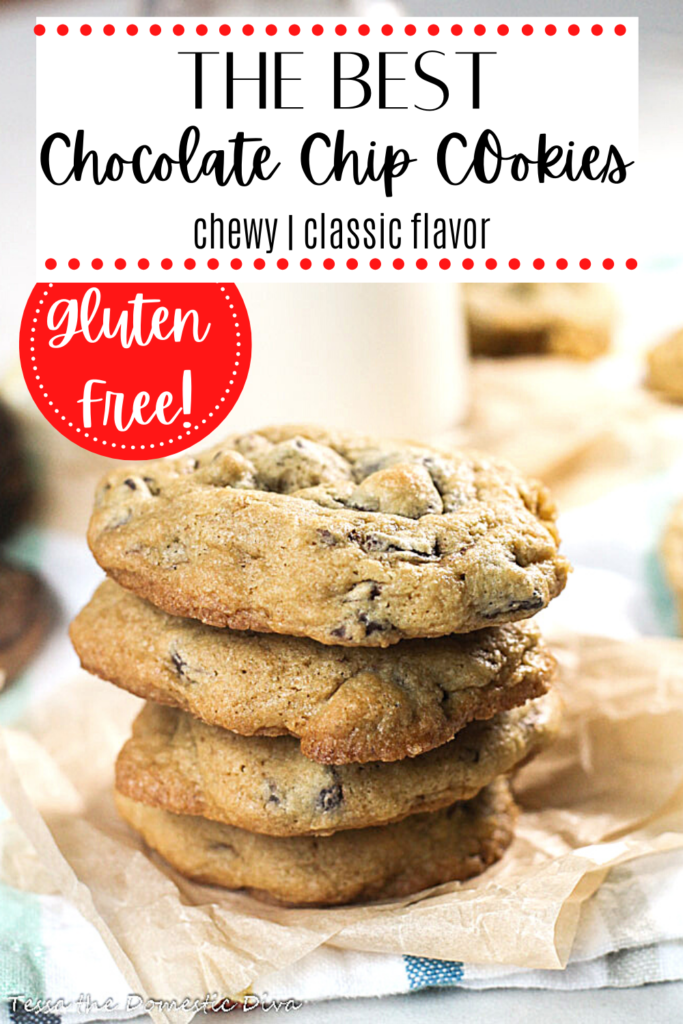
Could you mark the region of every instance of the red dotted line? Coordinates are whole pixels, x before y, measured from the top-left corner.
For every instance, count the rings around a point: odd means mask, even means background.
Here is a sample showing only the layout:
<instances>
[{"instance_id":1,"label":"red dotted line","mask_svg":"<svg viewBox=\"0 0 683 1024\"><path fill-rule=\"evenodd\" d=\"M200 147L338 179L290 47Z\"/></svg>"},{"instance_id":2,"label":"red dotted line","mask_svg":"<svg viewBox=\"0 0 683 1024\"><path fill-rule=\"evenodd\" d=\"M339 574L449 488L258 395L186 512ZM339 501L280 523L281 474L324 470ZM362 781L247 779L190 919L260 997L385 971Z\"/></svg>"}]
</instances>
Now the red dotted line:
<instances>
[{"instance_id":1,"label":"red dotted line","mask_svg":"<svg viewBox=\"0 0 683 1024\"><path fill-rule=\"evenodd\" d=\"M327 257L321 263L326 270L332 270L337 265L335 259ZM182 265L187 270L194 270L198 264L194 258L186 258ZM352 257L345 261L346 269L357 270L360 261ZM394 270L403 270L406 262L401 258L396 258L390 263ZM496 270L499 264L495 258L487 258L484 263L487 270ZM558 270L568 270L569 262L564 258L559 258L554 262ZM540 271L546 267L546 260L537 257L532 263L534 269ZM415 267L420 270L428 269L429 263L426 258L418 258L415 262ZM230 269L241 270L244 262L239 258L230 259ZM275 262L278 269L287 270L291 263L285 258L280 258ZM447 258L442 258L437 262L440 269L449 270L453 263ZM518 258L510 258L507 264L510 269L519 270L522 264ZM209 270L217 270L221 262L215 258L209 258L206 265ZM299 261L300 269L309 270L313 265L311 259L306 257ZM615 266L615 260L606 257L601 264L603 269L612 270ZM378 258L371 258L368 265L373 270L379 270L382 266L382 261ZM137 261L137 267L142 270L150 269L150 261L144 257ZM258 270L266 268L266 261L259 257L253 260L253 267ZM118 270L125 270L128 262L122 258L114 260L114 267ZM587 258L581 258L578 265L583 270L589 270L593 262ZM160 260L160 265L163 270L171 270L174 262L168 258ZM470 258L464 258L461 266L467 270L474 269L475 261ZM82 264L76 257L68 260L69 269L78 270ZM105 264L100 258L94 258L90 265L95 270L101 270ZM625 261L625 267L630 270L636 269L638 264L636 259L630 258ZM57 260L50 258L45 261L46 270L54 270L57 266Z\"/></svg>"},{"instance_id":2,"label":"red dotted line","mask_svg":"<svg viewBox=\"0 0 683 1024\"><path fill-rule=\"evenodd\" d=\"M508 36L510 32L509 26L503 23L496 26L495 30L499 36ZM551 37L556 35L558 30L556 25L551 23L544 26L545 35ZM325 27L318 23L312 26L311 33L318 38L324 34ZM436 24L430 24L427 28L427 33L432 37L440 34L442 28ZM172 32L175 36L183 36L186 30L184 25L178 23L173 25ZM265 28L265 32L269 37L278 34L278 26L270 22ZM418 28L413 24L406 24L403 29L405 35L413 37L416 33ZM487 33L487 26L479 22L473 29L475 35L482 36ZM521 33L527 37L533 35L535 30L533 25L527 23L522 26ZM252 24L245 24L240 28L243 35L252 36L256 30ZM149 28L149 33L153 36L159 36L162 32L162 26L154 22ZM596 23L591 26L590 31L593 36L601 36L604 31L603 26ZM128 24L125 30L128 36L136 36L140 30L136 24ZM349 30L345 24L337 24L334 28L335 35L344 36ZM302 28L297 24L290 24L287 29L290 35L298 37ZM463 26L456 23L451 26L450 33L456 37L463 34ZM357 30L361 36L368 36L372 30L368 24L360 24ZM567 30L570 36L578 36L581 30L579 24L570 24ZM113 36L117 30L111 23L104 25L102 32L107 36ZM58 35L63 37L69 34L69 25L59 24L56 30ZM385 36L391 36L395 28L389 24L384 24L379 31ZM92 26L83 23L80 27L80 35L87 36L92 35ZM208 32L208 25L198 24L195 28L196 35L205 36ZM614 28L614 33L618 36L624 36L627 30L625 24L617 24ZM232 32L230 25L221 23L218 30L221 35L226 36ZM43 36L47 30L43 24L35 24L34 29L35 36Z\"/></svg>"}]
</instances>

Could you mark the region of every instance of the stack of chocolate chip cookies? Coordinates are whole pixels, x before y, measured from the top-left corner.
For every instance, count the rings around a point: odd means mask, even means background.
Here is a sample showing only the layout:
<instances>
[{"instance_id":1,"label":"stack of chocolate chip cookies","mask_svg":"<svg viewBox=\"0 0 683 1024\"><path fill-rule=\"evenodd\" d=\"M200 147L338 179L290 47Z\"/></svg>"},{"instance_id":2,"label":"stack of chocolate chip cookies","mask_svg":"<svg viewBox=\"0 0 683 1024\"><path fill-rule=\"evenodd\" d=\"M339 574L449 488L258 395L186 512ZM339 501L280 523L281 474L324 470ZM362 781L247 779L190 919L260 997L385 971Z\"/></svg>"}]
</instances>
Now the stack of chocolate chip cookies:
<instances>
[{"instance_id":1,"label":"stack of chocolate chip cookies","mask_svg":"<svg viewBox=\"0 0 683 1024\"><path fill-rule=\"evenodd\" d=\"M559 697L551 690L554 662L530 618L564 588L569 565L559 553L553 505L542 487L524 480L509 466L481 457L302 428L274 428L232 438L204 454L114 471L100 484L89 532L91 550L109 576L71 626L72 639L84 668L148 700L116 762L116 802L121 815L172 865L188 877L292 903L327 904L398 896L479 873L501 856L513 837L515 809L507 780L511 772L550 741L559 727Z\"/></svg>"}]
</instances>

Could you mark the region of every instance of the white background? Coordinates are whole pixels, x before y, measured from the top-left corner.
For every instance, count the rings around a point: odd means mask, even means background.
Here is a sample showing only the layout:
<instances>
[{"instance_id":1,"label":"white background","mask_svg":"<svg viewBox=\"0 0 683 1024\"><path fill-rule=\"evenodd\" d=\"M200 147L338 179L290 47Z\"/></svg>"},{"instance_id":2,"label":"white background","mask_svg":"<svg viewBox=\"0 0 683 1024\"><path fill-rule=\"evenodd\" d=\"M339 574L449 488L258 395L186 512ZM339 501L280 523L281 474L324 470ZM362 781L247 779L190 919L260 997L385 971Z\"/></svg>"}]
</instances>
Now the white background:
<instances>
[{"instance_id":1,"label":"white background","mask_svg":"<svg viewBox=\"0 0 683 1024\"><path fill-rule=\"evenodd\" d=\"M449 32L454 19L409 19L418 29L411 39L402 30L407 21L392 17L393 35L381 35L382 21L366 19L372 30L366 38L357 33L361 19L323 19L325 34L315 38L310 31L316 19L252 19L254 34L247 38L240 30L247 19L228 18L232 33L224 38L217 30L224 19L182 19L184 36L172 35L176 19L88 19L93 34L80 35L81 19L44 19L46 34L37 39L38 67L37 147L53 131L73 136L83 127L88 148L130 156L141 142L173 156L184 127L195 123L201 130L200 150L224 147L237 130L264 138L282 165L270 182L220 188L210 178L189 186L175 170L170 182L139 185L127 171L120 182L95 186L86 179L59 187L49 184L38 168L37 278L45 277L45 259L57 259L51 279L92 279L91 259L103 259L102 278L129 279L162 274L176 279L216 277L205 265L210 256L220 259L220 272L244 280L420 280L516 278L585 279L626 274L625 259L640 256L637 141L637 19L515 18L483 19L486 35L474 35L479 19L458 19L464 30L457 38ZM512 182L507 167L493 186L471 180L456 188L443 181L435 167L438 141L453 130L468 138L470 152L483 129L494 129L506 154L521 151L533 157L540 132L564 148L571 139L578 154L591 144L605 152L613 142L627 160L637 160L623 185L561 179L539 185L532 172L524 183ZM300 144L314 130L331 135L344 127L349 144L364 155L373 139L378 148L403 146L419 159L395 185L394 198L386 199L381 183L310 185L299 167ZM401 216L404 223L402 250L287 250L284 220L292 212L298 224L325 211L329 217ZM367 79L376 82L377 50L406 51L408 56L390 58L393 74L406 74L407 82L390 83L390 96L410 109L378 111L376 98L362 110L332 110L332 54L335 49L367 51L373 64ZM224 52L234 49L237 73L255 74L258 51L303 50L303 56L284 60L304 81L285 84L285 95L296 95L304 110L258 110L255 83L237 83L237 109L225 110ZM280 217L275 252L194 250L193 220L213 214L223 217ZM413 249L409 220L416 210L447 218L488 217L486 251ZM416 53L441 49L424 63L450 87L450 102L437 113L415 110L411 103L431 104L438 93L410 72ZM193 59L178 50L219 50L219 56L205 58L204 109L194 110ZM482 57L481 109L471 106L471 57L455 56L456 50L495 50L496 56ZM185 272L182 262L189 256L197 260L197 269ZM161 36L151 37L148 27L155 20L162 25ZM244 262L237 275L228 268L234 255ZM136 268L140 256L152 263L145 275ZM209 26L207 35L198 37L194 28L201 21ZM570 261L566 272L554 268L559 256ZM302 27L297 38L287 32L292 20ZM110 38L101 31L109 20L117 29ZM507 269L511 256L522 261L519 271ZM252 268L257 255L267 260L263 271ZM474 258L474 270L462 270L462 258ZM343 38L333 32L340 20L348 27ZM322 267L324 257L336 259L333 272ZM499 261L495 272L484 268L489 256ZM359 259L356 271L344 267L349 256ZM543 272L531 268L536 257L546 260ZM452 261L448 272L437 267L444 255ZM615 259L614 270L602 270L604 257ZM119 256L127 260L125 272L113 269ZM173 259L173 270L161 271L162 258ZM399 255L406 267L398 272L390 264ZM66 268L73 256L81 261L78 272ZM279 32L271 38L264 29L272 20ZM312 269L300 270L299 259L309 256ZM618 22L628 27L623 38L613 33ZM549 20L558 28L555 37L544 33ZM418 257L429 260L426 270L414 269ZM507 37L496 34L501 21L510 27ZM56 34L60 22L70 26L67 37ZM383 260L379 271L368 268L372 257ZM281 256L290 262L286 272L275 267ZM140 29L135 37L125 32L132 20ZM575 21L581 33L573 38L566 29ZM578 261L587 256L592 269L579 270ZM428 35L428 24L439 24L439 36ZM534 26L532 37L521 34L525 22ZM604 29L599 37L590 32L597 20Z\"/></svg>"}]
</instances>

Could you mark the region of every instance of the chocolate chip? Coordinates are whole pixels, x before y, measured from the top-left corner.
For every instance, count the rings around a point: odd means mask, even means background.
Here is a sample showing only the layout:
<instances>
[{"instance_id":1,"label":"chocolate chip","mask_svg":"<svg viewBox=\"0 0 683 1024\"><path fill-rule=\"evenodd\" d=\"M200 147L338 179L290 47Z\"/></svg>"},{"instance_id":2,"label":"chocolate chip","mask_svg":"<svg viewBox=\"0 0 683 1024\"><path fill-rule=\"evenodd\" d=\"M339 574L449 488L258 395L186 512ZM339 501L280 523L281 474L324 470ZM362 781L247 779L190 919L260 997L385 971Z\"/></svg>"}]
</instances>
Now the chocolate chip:
<instances>
[{"instance_id":1,"label":"chocolate chip","mask_svg":"<svg viewBox=\"0 0 683 1024\"><path fill-rule=\"evenodd\" d=\"M376 632L380 632L384 631L386 627L382 624L376 621L371 620L365 612L361 612L358 617L359 622L365 627L365 636L369 636Z\"/></svg>"},{"instance_id":2,"label":"chocolate chip","mask_svg":"<svg viewBox=\"0 0 683 1024\"><path fill-rule=\"evenodd\" d=\"M483 613L483 617L488 620L494 620L504 615L514 614L520 612L532 612L540 610L544 607L544 602L542 596L535 591L531 598L524 600L511 600L506 605L498 607L492 611Z\"/></svg>"},{"instance_id":3,"label":"chocolate chip","mask_svg":"<svg viewBox=\"0 0 683 1024\"><path fill-rule=\"evenodd\" d=\"M279 806L281 802L280 798L277 793L277 788L275 782L271 780L267 780L267 784L269 789L269 794L266 802L266 806L275 807Z\"/></svg>"},{"instance_id":4,"label":"chocolate chip","mask_svg":"<svg viewBox=\"0 0 683 1024\"><path fill-rule=\"evenodd\" d=\"M367 554L380 553L395 553L408 555L425 560L439 558L441 554L440 540L435 539L429 547L425 547L421 550L409 543L398 543L380 534L370 533L364 534L357 530L351 530L347 535L348 540L359 545Z\"/></svg>"},{"instance_id":5,"label":"chocolate chip","mask_svg":"<svg viewBox=\"0 0 683 1024\"><path fill-rule=\"evenodd\" d=\"M185 670L188 666L188 664L175 648L170 651L170 659L177 673L180 677L185 679L187 678Z\"/></svg>"},{"instance_id":6,"label":"chocolate chip","mask_svg":"<svg viewBox=\"0 0 683 1024\"><path fill-rule=\"evenodd\" d=\"M323 788L318 794L316 801L316 809L325 812L335 811L343 803L343 792L341 784L337 783L329 787Z\"/></svg>"},{"instance_id":7,"label":"chocolate chip","mask_svg":"<svg viewBox=\"0 0 683 1024\"><path fill-rule=\"evenodd\" d=\"M335 546L337 542L336 538L329 530L325 529L319 529L317 532L321 542L322 543L327 546Z\"/></svg>"},{"instance_id":8,"label":"chocolate chip","mask_svg":"<svg viewBox=\"0 0 683 1024\"><path fill-rule=\"evenodd\" d=\"M351 602L363 603L374 600L381 594L381 584L373 580L362 580L351 585L346 594L344 600Z\"/></svg>"},{"instance_id":9,"label":"chocolate chip","mask_svg":"<svg viewBox=\"0 0 683 1024\"><path fill-rule=\"evenodd\" d=\"M331 632L331 635L338 638L344 638L346 635L346 626L342 625L334 628Z\"/></svg>"},{"instance_id":10,"label":"chocolate chip","mask_svg":"<svg viewBox=\"0 0 683 1024\"><path fill-rule=\"evenodd\" d=\"M131 490L135 491L137 488L135 481L131 478L126 478L123 482L125 486L129 487Z\"/></svg>"},{"instance_id":11,"label":"chocolate chip","mask_svg":"<svg viewBox=\"0 0 683 1024\"><path fill-rule=\"evenodd\" d=\"M160 492L160 488L154 478L149 476L144 476L143 479L149 491L152 496L158 496Z\"/></svg>"},{"instance_id":12,"label":"chocolate chip","mask_svg":"<svg viewBox=\"0 0 683 1024\"><path fill-rule=\"evenodd\" d=\"M369 534L360 540L361 545L366 552L372 552L393 550L394 546L390 544L385 540L374 534Z\"/></svg>"}]
</instances>

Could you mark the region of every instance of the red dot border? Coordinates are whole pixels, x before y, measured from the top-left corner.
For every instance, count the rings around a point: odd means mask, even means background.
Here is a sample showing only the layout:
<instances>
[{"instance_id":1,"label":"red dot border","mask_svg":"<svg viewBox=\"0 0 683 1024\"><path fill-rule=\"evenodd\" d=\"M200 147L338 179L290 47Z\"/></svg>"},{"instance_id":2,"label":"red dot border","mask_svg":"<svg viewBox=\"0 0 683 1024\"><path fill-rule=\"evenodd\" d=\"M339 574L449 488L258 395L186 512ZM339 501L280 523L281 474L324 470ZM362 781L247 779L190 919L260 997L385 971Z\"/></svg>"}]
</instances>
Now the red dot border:
<instances>
[{"instance_id":1,"label":"red dot border","mask_svg":"<svg viewBox=\"0 0 683 1024\"><path fill-rule=\"evenodd\" d=\"M512 38L516 35L553 40L562 33L575 37L581 34L581 26L575 23L560 27L554 22L534 21L515 26L516 33L511 30L510 25L495 18L479 21L473 17L468 19L473 24L465 26L459 23L448 23L450 19L442 18L442 24L432 22L420 26L423 35L428 39L450 31L451 35L460 36L466 33L481 38L489 34L502 38ZM355 30L362 38L372 34L373 28L366 23L350 25L340 22L330 23L334 20L330 16L328 26L318 23L311 25L310 34L316 39L326 35L334 37L342 37ZM616 35L619 39L627 34L627 27L622 23L606 26L598 22L591 22L588 16L581 18L584 23L584 35L596 39ZM134 38L141 32L157 37L164 34L164 29L157 23L137 25L134 21L120 26L123 37ZM205 23L184 25L182 19L174 20L165 33L180 37L187 31L203 37L211 32ZM405 35L413 37L419 33L419 27L411 22L397 24L385 23L374 30L386 38L402 30ZM298 23L282 19L282 33L297 36L303 31ZM267 23L261 26L264 35L275 38L281 27L264 17L259 20ZM253 24L245 23L234 29L247 38L252 38L258 34ZM73 28L83 38L94 36L91 25L84 23ZM231 35L232 27L223 21L214 31L223 36ZM64 38L69 37L69 26L61 23L55 27L56 34ZM37 37L44 37L47 30L45 25L38 21L32 30ZM100 30L107 36L116 35L116 26L108 23Z\"/></svg>"},{"instance_id":2,"label":"red dot border","mask_svg":"<svg viewBox=\"0 0 683 1024\"><path fill-rule=\"evenodd\" d=\"M527 262L526 268L520 259L516 257L501 259L480 254L478 258L481 266L490 271L506 266L515 271L532 269L538 272L551 267L564 271L570 268L570 263L566 258L546 259L538 256ZM249 264L259 271L274 265L281 271L299 267L308 271L314 266L311 257L295 257L274 256L268 261L257 255ZM414 267L421 271L438 266L442 270L448 270L458 258L452 253L450 258L438 255L427 257L415 255ZM338 252L336 258L319 255L320 265L327 271L344 267L355 271L361 263L356 257L345 258ZM221 267L239 271L245 266L241 258L234 256L220 259L212 256L206 260L206 268L214 272ZM575 261L575 267L583 271L589 270L594 265L610 271L620 264L611 257L596 259L582 257ZM182 257L176 260L164 256L157 265L161 269L168 272L175 265L192 271L199 265L195 257ZM377 257L368 257L367 266L373 271L390 266L395 270L403 270L407 261L401 257L392 258L388 256L384 261ZM105 268L105 262L98 257L84 261L72 256L66 262L66 266L73 271L91 268L99 271ZM134 265L143 270L149 270L151 263L146 257L130 260L120 257L110 262L110 266L120 271ZM633 270L639 266L637 259L630 257L623 261L624 269ZM55 258L46 258L43 266L49 271L54 271L59 264ZM462 266L469 271L477 264L470 256L462 259Z\"/></svg>"}]
</instances>

